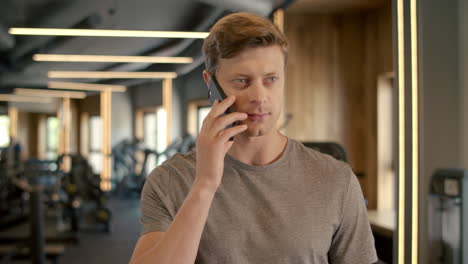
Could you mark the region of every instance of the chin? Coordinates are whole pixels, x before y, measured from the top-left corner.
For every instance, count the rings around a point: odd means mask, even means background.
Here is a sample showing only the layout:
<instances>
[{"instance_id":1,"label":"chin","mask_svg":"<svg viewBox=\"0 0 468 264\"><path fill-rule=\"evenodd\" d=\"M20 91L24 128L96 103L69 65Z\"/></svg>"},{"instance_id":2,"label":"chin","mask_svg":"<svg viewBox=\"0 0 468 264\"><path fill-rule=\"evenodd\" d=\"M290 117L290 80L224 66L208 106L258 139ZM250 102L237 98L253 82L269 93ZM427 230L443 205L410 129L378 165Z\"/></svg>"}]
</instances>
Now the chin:
<instances>
[{"instance_id":1,"label":"chin","mask_svg":"<svg viewBox=\"0 0 468 264\"><path fill-rule=\"evenodd\" d=\"M249 137L257 137L264 136L272 132L272 126L252 126L252 125L248 127L248 128L243 134Z\"/></svg>"},{"instance_id":2,"label":"chin","mask_svg":"<svg viewBox=\"0 0 468 264\"><path fill-rule=\"evenodd\" d=\"M259 137L264 135L267 133L264 133L264 132L260 130L255 130L257 131L245 131L243 134L248 137Z\"/></svg>"}]
</instances>

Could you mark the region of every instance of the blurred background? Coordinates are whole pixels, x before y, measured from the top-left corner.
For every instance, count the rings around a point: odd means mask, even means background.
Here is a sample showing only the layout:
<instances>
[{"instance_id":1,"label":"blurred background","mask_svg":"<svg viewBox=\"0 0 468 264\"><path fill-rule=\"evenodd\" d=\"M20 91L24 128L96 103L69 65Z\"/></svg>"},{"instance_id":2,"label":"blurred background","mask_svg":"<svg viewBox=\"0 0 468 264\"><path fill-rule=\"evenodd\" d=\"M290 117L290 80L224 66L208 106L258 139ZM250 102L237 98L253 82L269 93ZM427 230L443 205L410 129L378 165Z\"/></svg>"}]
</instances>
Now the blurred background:
<instances>
[{"instance_id":1,"label":"blurred background","mask_svg":"<svg viewBox=\"0 0 468 264\"><path fill-rule=\"evenodd\" d=\"M159 164L176 153L192 150L202 122L210 108L202 75L204 69L201 46L210 28L222 16L239 11L253 12L271 19L286 35L290 42L284 108L277 127L287 136L348 163L358 177L366 201L380 263L468 263L468 171L468 3L464 0L437 1L367 0L159 0L155 1L143 0L0 0L0 263L128 263L139 234L139 195L147 175Z\"/></svg>"}]
</instances>

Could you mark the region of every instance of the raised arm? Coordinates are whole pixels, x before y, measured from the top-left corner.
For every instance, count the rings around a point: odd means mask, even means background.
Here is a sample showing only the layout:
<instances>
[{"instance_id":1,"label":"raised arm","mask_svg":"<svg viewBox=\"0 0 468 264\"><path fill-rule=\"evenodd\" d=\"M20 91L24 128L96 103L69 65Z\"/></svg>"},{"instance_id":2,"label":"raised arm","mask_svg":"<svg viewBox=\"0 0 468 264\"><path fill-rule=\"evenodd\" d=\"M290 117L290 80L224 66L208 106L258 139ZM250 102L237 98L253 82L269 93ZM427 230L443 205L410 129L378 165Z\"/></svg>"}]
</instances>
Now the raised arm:
<instances>
[{"instance_id":1,"label":"raised arm","mask_svg":"<svg viewBox=\"0 0 468 264\"><path fill-rule=\"evenodd\" d=\"M232 113L228 115L223 115L227 108L235 102L235 97L229 97L220 103L216 103L204 121L200 134L197 140L197 163L195 180L190 191L166 232L151 232L144 235L138 241L131 260L132 264L156 263L161 264L193 264L196 258L201 237L215 193L221 182L224 166L224 158L233 143L230 138L246 129L247 125L241 125L225 129L231 123L246 119L248 114L242 113Z\"/></svg>"}]
</instances>

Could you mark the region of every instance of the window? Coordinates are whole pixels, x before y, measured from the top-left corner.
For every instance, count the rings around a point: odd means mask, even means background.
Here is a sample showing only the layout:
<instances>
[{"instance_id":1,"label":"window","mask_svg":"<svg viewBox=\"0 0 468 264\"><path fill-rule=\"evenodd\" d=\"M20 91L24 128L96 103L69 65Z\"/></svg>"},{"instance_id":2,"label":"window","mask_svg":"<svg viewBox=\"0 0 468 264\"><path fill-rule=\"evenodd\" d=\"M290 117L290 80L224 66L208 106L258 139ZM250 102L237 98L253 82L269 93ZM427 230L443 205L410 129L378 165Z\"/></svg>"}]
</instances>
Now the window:
<instances>
[{"instance_id":1,"label":"window","mask_svg":"<svg viewBox=\"0 0 468 264\"><path fill-rule=\"evenodd\" d=\"M196 137L197 137L202 126L203 121L211 109L210 105L209 100L204 99L201 99L197 100L193 100L188 103L187 108L187 131L191 136Z\"/></svg>"},{"instance_id":2,"label":"window","mask_svg":"<svg viewBox=\"0 0 468 264\"><path fill-rule=\"evenodd\" d=\"M378 129L378 135L377 139L378 147L378 204L377 206L379 210L394 210L395 188L395 179L396 175L394 165L394 147L396 144L393 133L394 127L393 107L394 103L393 92L393 78L381 76L378 81L378 91L377 95L378 117L377 121Z\"/></svg>"},{"instance_id":3,"label":"window","mask_svg":"<svg viewBox=\"0 0 468 264\"><path fill-rule=\"evenodd\" d=\"M9 136L9 117L6 115L0 115L0 147L7 147L9 144L10 139Z\"/></svg>"},{"instance_id":4,"label":"window","mask_svg":"<svg viewBox=\"0 0 468 264\"><path fill-rule=\"evenodd\" d=\"M88 134L89 142L89 155L88 159L90 164L93 169L94 173L99 174L102 170L102 121L100 116L91 116L89 119L89 130Z\"/></svg>"},{"instance_id":5,"label":"window","mask_svg":"<svg viewBox=\"0 0 468 264\"><path fill-rule=\"evenodd\" d=\"M166 139L167 137L167 131L166 124L167 126L166 115L166 111L161 107L156 111L157 127L157 150L159 153L162 152L166 149L167 145ZM158 165L162 163L163 160L158 160Z\"/></svg>"},{"instance_id":6,"label":"window","mask_svg":"<svg viewBox=\"0 0 468 264\"><path fill-rule=\"evenodd\" d=\"M203 121L211 110L211 106L200 106L202 107L198 107L197 112L197 132L199 133L201 129L203 122Z\"/></svg>"},{"instance_id":7,"label":"window","mask_svg":"<svg viewBox=\"0 0 468 264\"><path fill-rule=\"evenodd\" d=\"M143 142L145 147L158 153L164 152L167 146L166 141L166 111L161 107L156 108L141 110L144 114L142 114L143 118L142 126L143 128ZM162 156L156 158L153 154L148 158L145 169L149 173L153 169L164 161L168 157ZM143 161L143 157L137 159L141 162Z\"/></svg>"},{"instance_id":8,"label":"window","mask_svg":"<svg viewBox=\"0 0 468 264\"><path fill-rule=\"evenodd\" d=\"M144 125L144 140L143 138L145 148L147 148L151 150L156 150L157 148L157 120L156 122L157 117L156 112L146 112L143 119ZM156 163L156 158L154 155L150 155L148 158L145 169L148 174L152 169L156 168L157 161Z\"/></svg>"},{"instance_id":9,"label":"window","mask_svg":"<svg viewBox=\"0 0 468 264\"><path fill-rule=\"evenodd\" d=\"M58 146L59 136L59 120L56 116L51 116L46 118L46 159L53 160L53 159L57 159Z\"/></svg>"}]
</instances>

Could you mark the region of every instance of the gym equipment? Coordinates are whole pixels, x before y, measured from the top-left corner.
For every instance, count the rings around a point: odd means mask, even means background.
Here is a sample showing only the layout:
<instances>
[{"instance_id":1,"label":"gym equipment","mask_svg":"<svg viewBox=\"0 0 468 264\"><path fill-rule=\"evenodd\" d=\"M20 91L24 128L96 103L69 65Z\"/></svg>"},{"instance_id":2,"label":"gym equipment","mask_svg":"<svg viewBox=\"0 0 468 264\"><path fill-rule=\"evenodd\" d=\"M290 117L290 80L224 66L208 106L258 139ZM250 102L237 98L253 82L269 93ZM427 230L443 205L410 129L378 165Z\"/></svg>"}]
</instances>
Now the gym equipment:
<instances>
[{"instance_id":1,"label":"gym equipment","mask_svg":"<svg viewBox=\"0 0 468 264\"><path fill-rule=\"evenodd\" d=\"M121 194L139 193L140 189L141 182L145 180L140 179L136 173L137 161L137 153L141 151L140 142L139 140L124 140L114 146L112 150L113 164L113 175L114 193ZM144 156L151 154L147 151ZM146 156L143 160L147 160Z\"/></svg>"},{"instance_id":2,"label":"gym equipment","mask_svg":"<svg viewBox=\"0 0 468 264\"><path fill-rule=\"evenodd\" d=\"M196 143L195 138L193 137L189 134L185 134L179 147L178 152L182 153L186 153L192 150L194 150Z\"/></svg>"},{"instance_id":3,"label":"gym equipment","mask_svg":"<svg viewBox=\"0 0 468 264\"><path fill-rule=\"evenodd\" d=\"M59 232L64 233L68 232L67 236L72 240L77 240L75 234L68 231L76 232L77 230L73 228L69 229L65 228L64 220L72 219L72 227L77 218L69 217L70 211L67 209L71 206L66 193L63 189L63 184L62 182L65 176L64 172L60 169L62 161L60 157L56 160L44 160L30 159L25 162L23 173L27 181L27 182L41 186L43 194L43 201L46 207L45 213L47 221L51 218L50 222L54 224Z\"/></svg>"},{"instance_id":4,"label":"gym equipment","mask_svg":"<svg viewBox=\"0 0 468 264\"><path fill-rule=\"evenodd\" d=\"M468 214L468 170L458 169L438 169L433 174L431 182L431 201L439 203L438 213L440 211L441 238L442 254L440 258L441 263L447 263L460 264L468 262L468 228L467 224Z\"/></svg>"},{"instance_id":5,"label":"gym equipment","mask_svg":"<svg viewBox=\"0 0 468 264\"><path fill-rule=\"evenodd\" d=\"M307 147L318 151L322 153L330 155L336 159L344 162L348 162L347 154L345 149L344 148L344 147L337 143L331 142L303 142L303 145Z\"/></svg>"},{"instance_id":6,"label":"gym equipment","mask_svg":"<svg viewBox=\"0 0 468 264\"><path fill-rule=\"evenodd\" d=\"M113 166L113 177L114 184L117 184L123 180L125 176L135 172L137 162L136 153L142 149L141 145L141 141L137 139L132 140L123 140L116 145L112 148Z\"/></svg>"},{"instance_id":7,"label":"gym equipment","mask_svg":"<svg viewBox=\"0 0 468 264\"><path fill-rule=\"evenodd\" d=\"M12 139L10 146L0 149L0 214L2 217L0 220L0 229L6 224L11 221L19 220L24 217L24 213L22 210L24 207L24 202L21 198L22 191L17 188L12 182L12 179L17 176L16 174L22 167L20 158L21 154L21 148L20 144ZM13 215L19 216L19 218L10 218L8 217Z\"/></svg>"},{"instance_id":8,"label":"gym equipment","mask_svg":"<svg viewBox=\"0 0 468 264\"><path fill-rule=\"evenodd\" d=\"M24 191L28 196L29 206L28 204L29 232L29 236L22 238L18 238L16 241L0 245L0 263L10 263L10 261L20 259L30 259L33 264L44 264L47 257L53 263L58 263L58 259L64 252L64 246L60 244L46 244L46 240L44 235L45 231L44 222L44 211L42 199L43 195L43 189L38 185L31 185L25 181L15 180L14 183L18 188Z\"/></svg>"},{"instance_id":9,"label":"gym equipment","mask_svg":"<svg viewBox=\"0 0 468 264\"><path fill-rule=\"evenodd\" d=\"M15 242L22 239L26 235L23 231L24 227L21 226L22 222L29 217L28 204L29 198L29 194L24 186L30 184L33 186L40 186L41 190L41 200L44 204L45 208L43 211L47 226L48 241L63 243L77 243L78 239L76 234L64 232L65 230L58 228L62 217L63 199L63 192L61 189L61 172L55 160L42 161L32 159L23 163L20 169L8 167L2 171L6 171L8 183L4 189L11 190L15 192L9 192L8 199L2 199L2 204L5 204L7 218L24 220L20 221L10 220L12 221L2 222L0 231L5 231L0 239L0 243L6 243Z\"/></svg>"},{"instance_id":10,"label":"gym equipment","mask_svg":"<svg viewBox=\"0 0 468 264\"><path fill-rule=\"evenodd\" d=\"M144 149L140 149L137 140L130 144L130 141L125 140L118 144L113 149L114 174L119 175L123 174L123 176L115 176L120 180L116 183L115 192L117 194L128 196L132 194L139 196L149 172L146 171L147 163L151 155L155 156L156 161L158 161L162 158L167 159L179 151L182 146L187 149L191 146L189 138L185 142L180 138L176 138L164 151L160 152L146 148ZM138 161L136 157L138 152L143 152L144 156L140 171L136 173L136 169Z\"/></svg>"},{"instance_id":11,"label":"gym equipment","mask_svg":"<svg viewBox=\"0 0 468 264\"><path fill-rule=\"evenodd\" d=\"M2 216L0 219L0 231L9 227L14 224L18 222L27 221L27 216L25 211L24 200L22 196L22 191L20 190L12 183L9 170L6 166L0 165L0 215Z\"/></svg>"},{"instance_id":12,"label":"gym equipment","mask_svg":"<svg viewBox=\"0 0 468 264\"><path fill-rule=\"evenodd\" d=\"M61 155L58 159L58 164L61 164L66 156L71 157L71 170L67 173L63 173L61 184L65 194L63 205L63 213L64 219L70 223L70 229L75 232L82 230L94 229L89 226L93 226L106 232L110 232L111 212L106 206L107 198L105 194L100 187L100 179L99 175L95 175L90 165L86 159L80 155Z\"/></svg>"}]
</instances>

